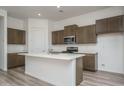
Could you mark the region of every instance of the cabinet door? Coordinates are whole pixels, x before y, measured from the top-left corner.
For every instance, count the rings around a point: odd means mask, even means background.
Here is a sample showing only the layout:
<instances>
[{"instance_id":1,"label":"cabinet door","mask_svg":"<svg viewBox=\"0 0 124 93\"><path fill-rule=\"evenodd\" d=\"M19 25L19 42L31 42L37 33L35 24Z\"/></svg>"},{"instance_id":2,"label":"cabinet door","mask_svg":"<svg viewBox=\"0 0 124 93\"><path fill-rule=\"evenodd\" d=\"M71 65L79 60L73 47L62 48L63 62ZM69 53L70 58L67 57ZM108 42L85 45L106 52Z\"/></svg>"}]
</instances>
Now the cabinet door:
<instances>
[{"instance_id":1,"label":"cabinet door","mask_svg":"<svg viewBox=\"0 0 124 93\"><path fill-rule=\"evenodd\" d=\"M124 31L123 26L123 16L118 16L114 17L108 18L108 32L119 32Z\"/></svg>"},{"instance_id":2,"label":"cabinet door","mask_svg":"<svg viewBox=\"0 0 124 93\"><path fill-rule=\"evenodd\" d=\"M92 31L90 27L91 26L86 26L83 28L83 32L84 36L83 34L84 40L83 39L84 43L90 43L90 34L91 36L90 32Z\"/></svg>"},{"instance_id":3,"label":"cabinet door","mask_svg":"<svg viewBox=\"0 0 124 93\"><path fill-rule=\"evenodd\" d=\"M8 39L8 44L25 44L25 31L16 29L8 28L8 35L7 33L8 37L7 36Z\"/></svg>"},{"instance_id":4,"label":"cabinet door","mask_svg":"<svg viewBox=\"0 0 124 93\"><path fill-rule=\"evenodd\" d=\"M95 55L87 55L88 59L87 58L88 64L88 69L91 70L95 71Z\"/></svg>"},{"instance_id":5,"label":"cabinet door","mask_svg":"<svg viewBox=\"0 0 124 93\"><path fill-rule=\"evenodd\" d=\"M63 34L63 30L59 31L56 31L59 33L57 34L58 36L57 44L64 44L64 39Z\"/></svg>"},{"instance_id":6,"label":"cabinet door","mask_svg":"<svg viewBox=\"0 0 124 93\"><path fill-rule=\"evenodd\" d=\"M55 31L53 32L52 33L52 44L57 44L58 42L58 33L59 32Z\"/></svg>"},{"instance_id":7,"label":"cabinet door","mask_svg":"<svg viewBox=\"0 0 124 93\"><path fill-rule=\"evenodd\" d=\"M85 38L86 40L85 36L86 38L85 34L84 27L80 27L76 32L76 43L79 44L87 43L84 41L86 41Z\"/></svg>"},{"instance_id":8,"label":"cabinet door","mask_svg":"<svg viewBox=\"0 0 124 93\"><path fill-rule=\"evenodd\" d=\"M87 56L83 56L83 68L84 70L87 69Z\"/></svg>"},{"instance_id":9,"label":"cabinet door","mask_svg":"<svg viewBox=\"0 0 124 93\"><path fill-rule=\"evenodd\" d=\"M17 55L17 66L21 66L25 65L25 56L21 55Z\"/></svg>"},{"instance_id":10,"label":"cabinet door","mask_svg":"<svg viewBox=\"0 0 124 93\"><path fill-rule=\"evenodd\" d=\"M25 31L18 30L17 33L18 33L17 36L17 40L18 42L16 43L21 44L25 44Z\"/></svg>"},{"instance_id":11,"label":"cabinet door","mask_svg":"<svg viewBox=\"0 0 124 93\"><path fill-rule=\"evenodd\" d=\"M52 44L64 44L64 43L63 30L58 30L60 31L56 31L52 32Z\"/></svg>"},{"instance_id":12,"label":"cabinet door","mask_svg":"<svg viewBox=\"0 0 124 93\"><path fill-rule=\"evenodd\" d=\"M8 56L7 61L8 59L8 65L7 63L8 67L9 68L16 67L17 65L17 54L15 53L9 53Z\"/></svg>"},{"instance_id":13,"label":"cabinet door","mask_svg":"<svg viewBox=\"0 0 124 93\"><path fill-rule=\"evenodd\" d=\"M21 43L24 44L26 43L26 32L24 31L22 31L22 36Z\"/></svg>"},{"instance_id":14,"label":"cabinet door","mask_svg":"<svg viewBox=\"0 0 124 93\"><path fill-rule=\"evenodd\" d=\"M87 32L86 37L87 35L86 39L87 37L86 42L89 43L96 43L97 39L96 36L96 32L95 25L89 25L91 26L87 26Z\"/></svg>"},{"instance_id":15,"label":"cabinet door","mask_svg":"<svg viewBox=\"0 0 124 93\"><path fill-rule=\"evenodd\" d=\"M78 28L78 26L76 25L71 25L69 26L65 26L64 29L64 37L69 36L75 36L75 32Z\"/></svg>"},{"instance_id":16,"label":"cabinet door","mask_svg":"<svg viewBox=\"0 0 124 93\"><path fill-rule=\"evenodd\" d=\"M71 28L65 28L64 31L64 37L69 36L75 36L75 30Z\"/></svg>"},{"instance_id":17,"label":"cabinet door","mask_svg":"<svg viewBox=\"0 0 124 93\"><path fill-rule=\"evenodd\" d=\"M83 68L84 70L95 71L97 70L97 64L96 55L94 54L87 54L89 55L85 54L87 55L83 57Z\"/></svg>"},{"instance_id":18,"label":"cabinet door","mask_svg":"<svg viewBox=\"0 0 124 93\"><path fill-rule=\"evenodd\" d=\"M98 34L103 33L107 33L108 31L107 27L108 29L107 20L108 19L100 19L102 20L97 20L96 23L96 33Z\"/></svg>"},{"instance_id":19,"label":"cabinet door","mask_svg":"<svg viewBox=\"0 0 124 93\"><path fill-rule=\"evenodd\" d=\"M8 28L7 35L8 40L8 44L16 44L17 43L17 39L15 38L17 38L17 34L16 29Z\"/></svg>"},{"instance_id":20,"label":"cabinet door","mask_svg":"<svg viewBox=\"0 0 124 93\"><path fill-rule=\"evenodd\" d=\"M7 57L8 63L8 68L12 68L20 66L23 66L25 63L25 56L21 55L19 55L16 53L8 53L8 59Z\"/></svg>"},{"instance_id":21,"label":"cabinet door","mask_svg":"<svg viewBox=\"0 0 124 93\"><path fill-rule=\"evenodd\" d=\"M76 43L79 44L93 43L96 43L96 36L95 25L90 25L88 26L80 27L76 32Z\"/></svg>"}]
</instances>

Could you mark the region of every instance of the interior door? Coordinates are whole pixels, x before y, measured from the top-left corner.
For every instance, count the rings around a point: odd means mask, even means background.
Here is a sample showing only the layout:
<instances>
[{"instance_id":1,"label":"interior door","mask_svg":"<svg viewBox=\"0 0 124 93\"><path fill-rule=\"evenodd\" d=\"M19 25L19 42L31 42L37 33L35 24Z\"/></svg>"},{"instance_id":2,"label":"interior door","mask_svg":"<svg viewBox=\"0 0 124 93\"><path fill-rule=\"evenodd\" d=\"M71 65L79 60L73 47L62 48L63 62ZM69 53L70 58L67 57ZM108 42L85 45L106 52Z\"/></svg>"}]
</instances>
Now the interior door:
<instances>
[{"instance_id":1,"label":"interior door","mask_svg":"<svg viewBox=\"0 0 124 93\"><path fill-rule=\"evenodd\" d=\"M39 28L32 28L32 30L30 30L29 43L29 52L37 53L46 52L46 47L45 36L45 32L40 30Z\"/></svg>"}]
</instances>

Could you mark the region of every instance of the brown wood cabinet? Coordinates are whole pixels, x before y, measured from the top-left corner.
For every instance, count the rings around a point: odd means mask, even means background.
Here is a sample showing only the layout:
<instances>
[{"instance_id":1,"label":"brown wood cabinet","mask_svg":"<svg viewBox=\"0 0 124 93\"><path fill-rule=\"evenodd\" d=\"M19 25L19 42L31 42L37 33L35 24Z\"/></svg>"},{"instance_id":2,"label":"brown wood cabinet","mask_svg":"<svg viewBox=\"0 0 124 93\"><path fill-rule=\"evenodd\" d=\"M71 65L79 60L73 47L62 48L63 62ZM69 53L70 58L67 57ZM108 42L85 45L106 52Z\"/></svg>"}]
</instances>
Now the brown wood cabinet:
<instances>
[{"instance_id":1,"label":"brown wood cabinet","mask_svg":"<svg viewBox=\"0 0 124 93\"><path fill-rule=\"evenodd\" d=\"M97 40L96 35L95 25L91 25L87 26L79 27L77 31L76 32L76 43L79 44L93 43L96 43Z\"/></svg>"},{"instance_id":2,"label":"brown wood cabinet","mask_svg":"<svg viewBox=\"0 0 124 93\"><path fill-rule=\"evenodd\" d=\"M97 64L98 66L97 59L97 54L85 54L87 55L83 56L83 69L86 70L93 71L97 71L98 67Z\"/></svg>"},{"instance_id":3,"label":"brown wood cabinet","mask_svg":"<svg viewBox=\"0 0 124 93\"><path fill-rule=\"evenodd\" d=\"M118 16L114 17L108 18L108 31L111 32L120 32L124 31L123 26L123 20L124 16Z\"/></svg>"},{"instance_id":4,"label":"brown wood cabinet","mask_svg":"<svg viewBox=\"0 0 124 93\"><path fill-rule=\"evenodd\" d=\"M15 53L9 53L8 56L7 61L8 59L8 65L7 63L8 68L15 67L17 66L17 54Z\"/></svg>"},{"instance_id":5,"label":"brown wood cabinet","mask_svg":"<svg viewBox=\"0 0 124 93\"><path fill-rule=\"evenodd\" d=\"M18 42L16 43L21 44L25 44L25 31L18 31L17 34L18 38L17 39Z\"/></svg>"},{"instance_id":6,"label":"brown wood cabinet","mask_svg":"<svg viewBox=\"0 0 124 93\"><path fill-rule=\"evenodd\" d=\"M7 64L8 68L12 68L20 66L23 66L25 63L25 56L21 55L19 55L16 53L8 53L8 59L7 57L8 62L7 60L8 64L8 66Z\"/></svg>"},{"instance_id":7,"label":"brown wood cabinet","mask_svg":"<svg viewBox=\"0 0 124 93\"><path fill-rule=\"evenodd\" d=\"M121 16L117 16L103 19L99 20L96 20L96 33L99 34L110 33L119 32L123 32L124 30L124 17L122 14Z\"/></svg>"},{"instance_id":8,"label":"brown wood cabinet","mask_svg":"<svg viewBox=\"0 0 124 93\"><path fill-rule=\"evenodd\" d=\"M82 67L83 69L82 61L82 57L78 58L76 60L76 85L79 85L83 80L83 72Z\"/></svg>"},{"instance_id":9,"label":"brown wood cabinet","mask_svg":"<svg viewBox=\"0 0 124 93\"><path fill-rule=\"evenodd\" d=\"M78 28L78 26L76 25L70 25L68 26L64 26L64 37L69 36L75 36L76 31Z\"/></svg>"},{"instance_id":10,"label":"brown wood cabinet","mask_svg":"<svg viewBox=\"0 0 124 93\"><path fill-rule=\"evenodd\" d=\"M22 66L25 65L25 56L23 55L17 55L17 60L18 66Z\"/></svg>"},{"instance_id":11,"label":"brown wood cabinet","mask_svg":"<svg viewBox=\"0 0 124 93\"><path fill-rule=\"evenodd\" d=\"M52 34L52 44L64 44L64 40L63 33L65 31L62 30L58 30L60 31L53 31Z\"/></svg>"},{"instance_id":12,"label":"brown wood cabinet","mask_svg":"<svg viewBox=\"0 0 124 93\"><path fill-rule=\"evenodd\" d=\"M25 37L25 31L24 30L20 30L16 29L8 28L8 44L25 44L25 39L26 35Z\"/></svg>"},{"instance_id":13,"label":"brown wood cabinet","mask_svg":"<svg viewBox=\"0 0 124 93\"><path fill-rule=\"evenodd\" d=\"M16 44L17 43L16 34L16 29L14 29L8 28L7 35L8 35L7 40L8 38L8 44Z\"/></svg>"},{"instance_id":14,"label":"brown wood cabinet","mask_svg":"<svg viewBox=\"0 0 124 93\"><path fill-rule=\"evenodd\" d=\"M107 19L100 19L102 20L97 20L96 23L96 32L97 34L102 33L107 33L107 26L108 28L107 23Z\"/></svg>"},{"instance_id":15,"label":"brown wood cabinet","mask_svg":"<svg viewBox=\"0 0 124 93\"><path fill-rule=\"evenodd\" d=\"M79 44L95 43L97 42L96 32L95 27L95 25L90 25L76 28L78 27L76 25L72 25L70 26L65 27L64 32L63 30L57 31L53 31L52 34L52 44L64 44L64 37L67 36L76 36L76 43ZM65 29L70 29L66 31Z\"/></svg>"}]
</instances>

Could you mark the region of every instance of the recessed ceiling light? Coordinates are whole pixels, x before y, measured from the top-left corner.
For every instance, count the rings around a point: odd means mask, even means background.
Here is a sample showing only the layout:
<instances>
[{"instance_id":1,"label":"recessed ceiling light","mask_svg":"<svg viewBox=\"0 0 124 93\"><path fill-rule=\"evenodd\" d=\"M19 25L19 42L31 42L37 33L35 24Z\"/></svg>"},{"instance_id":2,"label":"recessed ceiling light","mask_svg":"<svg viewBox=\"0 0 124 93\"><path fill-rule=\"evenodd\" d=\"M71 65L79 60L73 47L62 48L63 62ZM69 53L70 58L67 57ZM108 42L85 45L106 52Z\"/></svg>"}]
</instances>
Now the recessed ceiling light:
<instances>
[{"instance_id":1,"label":"recessed ceiling light","mask_svg":"<svg viewBox=\"0 0 124 93\"><path fill-rule=\"evenodd\" d=\"M36 15L41 16L41 14L39 13Z\"/></svg>"}]
</instances>

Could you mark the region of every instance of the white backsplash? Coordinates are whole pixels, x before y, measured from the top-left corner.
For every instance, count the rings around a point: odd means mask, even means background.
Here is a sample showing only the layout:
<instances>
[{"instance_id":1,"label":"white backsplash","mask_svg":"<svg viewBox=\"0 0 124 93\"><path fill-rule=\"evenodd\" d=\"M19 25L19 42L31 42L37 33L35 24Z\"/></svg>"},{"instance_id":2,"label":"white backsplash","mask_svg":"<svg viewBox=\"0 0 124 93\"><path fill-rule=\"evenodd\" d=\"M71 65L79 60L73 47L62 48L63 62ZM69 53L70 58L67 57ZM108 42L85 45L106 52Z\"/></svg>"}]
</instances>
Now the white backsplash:
<instances>
[{"instance_id":1,"label":"white backsplash","mask_svg":"<svg viewBox=\"0 0 124 93\"><path fill-rule=\"evenodd\" d=\"M96 49L96 44L79 44L77 45L53 45L52 44L51 49L53 49L53 51L59 51L57 52L65 51L67 47L78 47L78 52L85 53L96 53L97 52Z\"/></svg>"}]
</instances>

